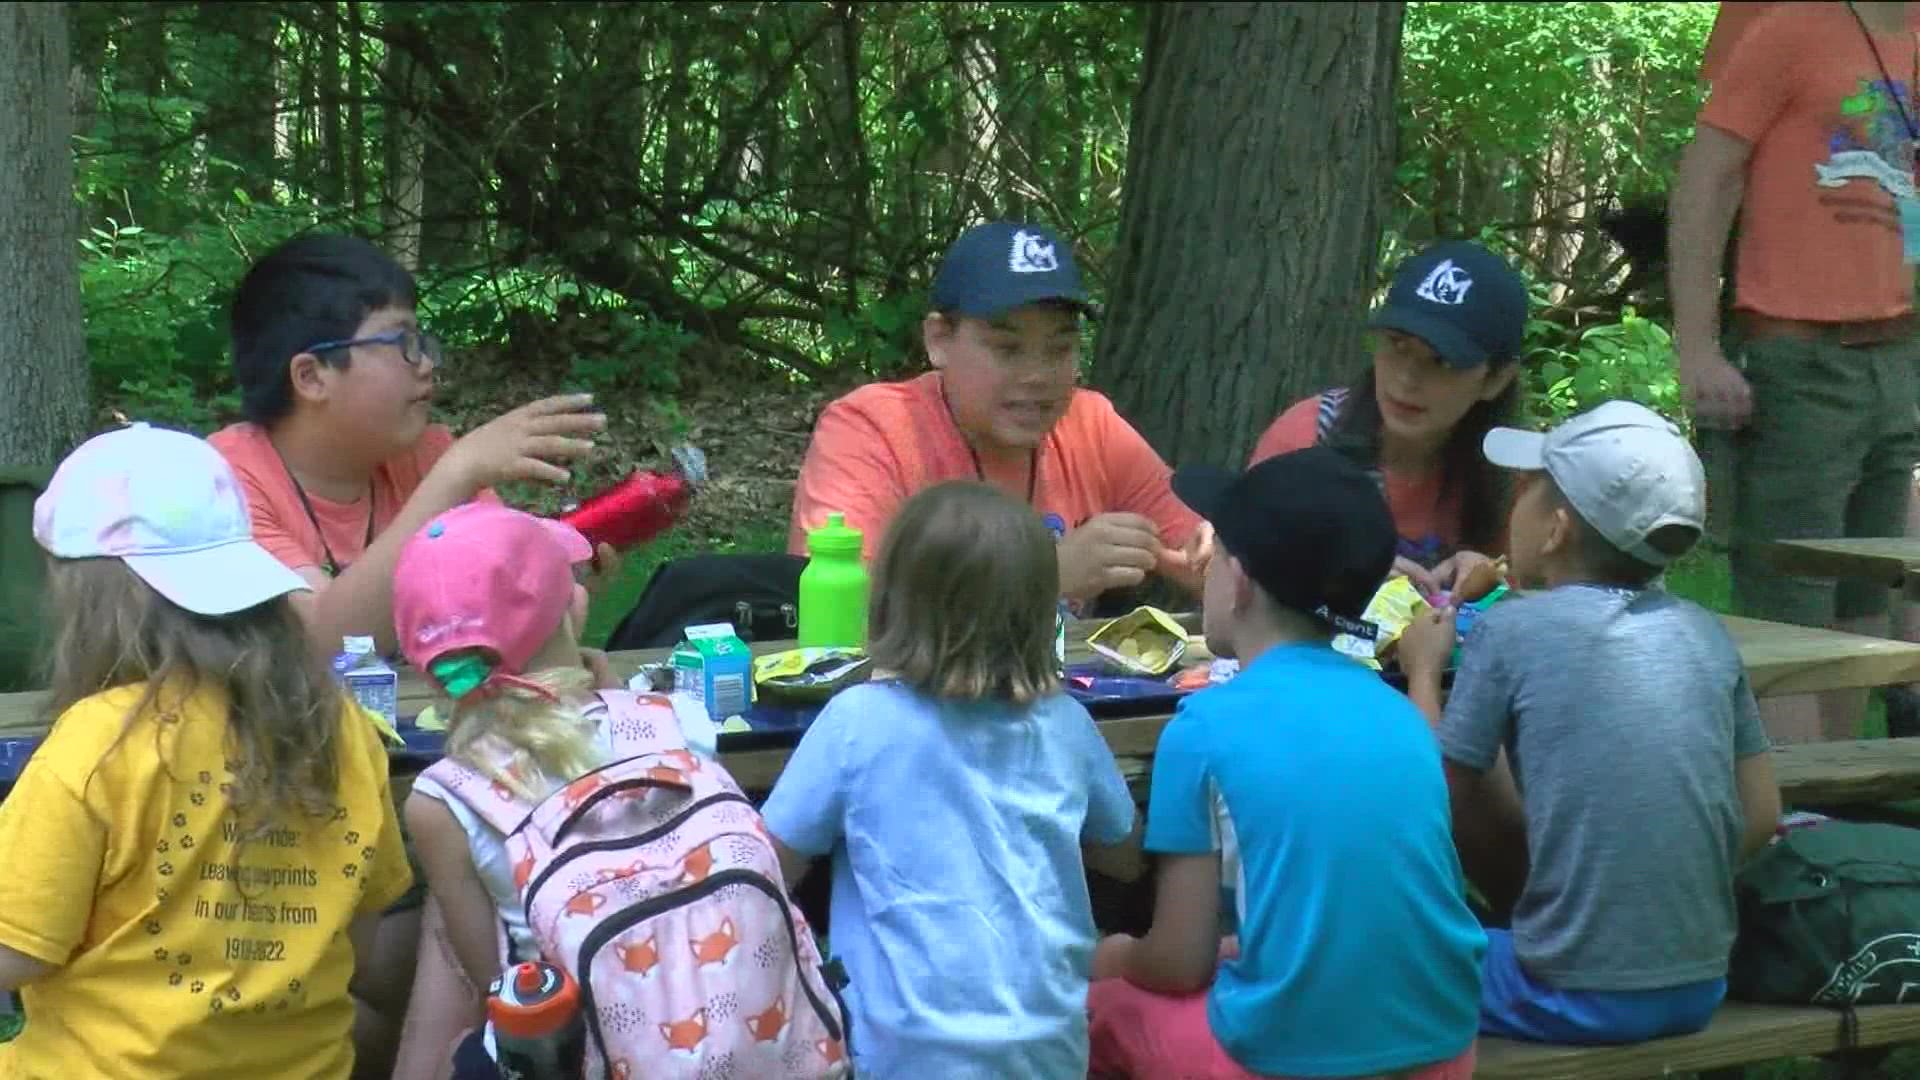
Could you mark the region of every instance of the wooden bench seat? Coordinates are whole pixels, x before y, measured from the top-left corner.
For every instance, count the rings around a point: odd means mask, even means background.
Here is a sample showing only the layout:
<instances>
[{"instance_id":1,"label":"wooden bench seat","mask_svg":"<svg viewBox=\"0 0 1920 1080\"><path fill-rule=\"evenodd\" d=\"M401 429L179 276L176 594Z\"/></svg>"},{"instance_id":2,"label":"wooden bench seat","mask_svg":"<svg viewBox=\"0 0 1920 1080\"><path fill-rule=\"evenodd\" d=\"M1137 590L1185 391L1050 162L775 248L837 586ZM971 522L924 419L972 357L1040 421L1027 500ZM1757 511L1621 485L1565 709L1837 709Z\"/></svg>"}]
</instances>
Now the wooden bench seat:
<instances>
[{"instance_id":1,"label":"wooden bench seat","mask_svg":"<svg viewBox=\"0 0 1920 1080\"><path fill-rule=\"evenodd\" d=\"M1821 1008L1773 1006L1729 1002L1721 1007L1706 1032L1617 1047L1568 1047L1483 1038L1479 1045L1475 1080L1641 1080L1670 1074L1759 1063L1786 1057L1811 1056L1848 1048L1841 1013ZM1857 1041L1850 1045L1859 1048L1879 1047L1920 1040L1920 1005L1865 1006L1857 1010Z\"/></svg>"}]
</instances>

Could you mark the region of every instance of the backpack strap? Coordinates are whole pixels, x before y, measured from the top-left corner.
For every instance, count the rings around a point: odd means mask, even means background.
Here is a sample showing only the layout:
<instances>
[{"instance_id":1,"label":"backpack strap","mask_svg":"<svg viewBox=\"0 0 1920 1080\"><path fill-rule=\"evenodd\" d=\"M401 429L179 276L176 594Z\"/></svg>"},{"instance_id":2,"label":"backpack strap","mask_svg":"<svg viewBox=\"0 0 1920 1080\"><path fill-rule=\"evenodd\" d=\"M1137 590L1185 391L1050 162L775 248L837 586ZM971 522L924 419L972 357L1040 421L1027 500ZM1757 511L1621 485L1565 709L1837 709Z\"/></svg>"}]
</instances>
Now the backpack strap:
<instances>
[{"instance_id":1,"label":"backpack strap","mask_svg":"<svg viewBox=\"0 0 1920 1080\"><path fill-rule=\"evenodd\" d=\"M1318 400L1315 428L1315 445L1324 444L1330 435L1348 395L1347 388L1334 388L1322 392Z\"/></svg>"},{"instance_id":2,"label":"backpack strap","mask_svg":"<svg viewBox=\"0 0 1920 1080\"><path fill-rule=\"evenodd\" d=\"M450 794L459 799L492 827L504 835L511 835L529 816L534 808L504 786L493 781L466 765L450 757L443 757L421 772L420 776L433 781Z\"/></svg>"}]
</instances>

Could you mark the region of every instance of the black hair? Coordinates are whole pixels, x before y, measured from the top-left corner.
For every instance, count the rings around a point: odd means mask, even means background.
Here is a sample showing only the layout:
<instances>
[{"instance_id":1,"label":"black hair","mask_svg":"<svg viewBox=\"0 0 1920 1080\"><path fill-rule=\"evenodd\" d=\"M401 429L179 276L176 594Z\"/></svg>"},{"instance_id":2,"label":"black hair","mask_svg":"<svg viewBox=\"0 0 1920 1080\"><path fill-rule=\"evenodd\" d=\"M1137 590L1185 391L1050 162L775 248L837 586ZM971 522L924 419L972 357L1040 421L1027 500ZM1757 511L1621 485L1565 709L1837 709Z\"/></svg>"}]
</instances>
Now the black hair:
<instances>
[{"instance_id":1,"label":"black hair","mask_svg":"<svg viewBox=\"0 0 1920 1080\"><path fill-rule=\"evenodd\" d=\"M414 308L417 299L414 277L392 257L364 239L342 234L307 234L288 240L258 259L239 283L230 308L233 369L246 417L256 423L267 426L291 413L293 402L289 364L293 357L321 342L348 339L371 312L387 307ZM347 363L344 352L336 362Z\"/></svg>"},{"instance_id":2,"label":"black hair","mask_svg":"<svg viewBox=\"0 0 1920 1080\"><path fill-rule=\"evenodd\" d=\"M1482 447L1485 435L1495 427L1512 424L1520 399L1519 378L1515 378L1493 399L1477 400L1457 424L1441 452L1442 500L1458 491L1461 501L1461 546L1490 554L1498 544L1505 528L1511 485L1506 473L1485 460ZM1326 439L1326 444L1369 470L1379 469L1383 422L1377 399L1373 364L1369 363L1348 391Z\"/></svg>"},{"instance_id":3,"label":"black hair","mask_svg":"<svg viewBox=\"0 0 1920 1080\"><path fill-rule=\"evenodd\" d=\"M1646 587L1664 572L1665 567L1653 565L1618 547L1608 540L1580 514L1549 475L1541 474L1552 501L1567 512L1575 530L1575 552L1585 579L1594 584L1636 589ZM1655 530L1645 538L1648 545L1672 558L1682 556L1695 545L1699 538L1699 532L1683 525L1671 524Z\"/></svg>"}]
</instances>

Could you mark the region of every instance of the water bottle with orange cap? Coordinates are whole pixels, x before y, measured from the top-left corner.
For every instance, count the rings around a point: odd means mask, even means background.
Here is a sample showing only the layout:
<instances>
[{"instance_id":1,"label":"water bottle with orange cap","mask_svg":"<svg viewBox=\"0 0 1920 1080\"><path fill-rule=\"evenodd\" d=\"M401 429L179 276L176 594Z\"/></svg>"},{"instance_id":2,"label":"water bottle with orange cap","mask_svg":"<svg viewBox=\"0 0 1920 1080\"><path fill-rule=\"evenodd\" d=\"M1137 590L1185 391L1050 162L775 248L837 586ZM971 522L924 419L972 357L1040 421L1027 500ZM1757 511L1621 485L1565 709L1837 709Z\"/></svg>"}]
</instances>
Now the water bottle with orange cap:
<instances>
[{"instance_id":1,"label":"water bottle with orange cap","mask_svg":"<svg viewBox=\"0 0 1920 1080\"><path fill-rule=\"evenodd\" d=\"M576 1080L583 1069L584 1029L578 983L562 968L542 961L517 963L493 981L488 990L487 1013L493 1029L497 1060L502 1076L516 1076L531 1080Z\"/></svg>"}]
</instances>

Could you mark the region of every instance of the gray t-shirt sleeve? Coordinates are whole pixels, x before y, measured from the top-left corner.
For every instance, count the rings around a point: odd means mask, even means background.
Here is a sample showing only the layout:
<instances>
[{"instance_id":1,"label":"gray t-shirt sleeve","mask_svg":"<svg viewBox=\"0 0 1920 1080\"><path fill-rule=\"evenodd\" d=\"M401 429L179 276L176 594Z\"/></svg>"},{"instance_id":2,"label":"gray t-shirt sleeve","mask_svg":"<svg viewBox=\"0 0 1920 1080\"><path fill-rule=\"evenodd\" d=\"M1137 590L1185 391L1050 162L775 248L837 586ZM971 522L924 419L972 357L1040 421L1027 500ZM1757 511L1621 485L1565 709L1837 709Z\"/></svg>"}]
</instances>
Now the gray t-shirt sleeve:
<instances>
[{"instance_id":1,"label":"gray t-shirt sleeve","mask_svg":"<svg viewBox=\"0 0 1920 1080\"><path fill-rule=\"evenodd\" d=\"M1765 732L1756 701L1743 667L1734 690L1733 714L1734 718L1734 755L1737 760L1767 751L1770 747L1770 742Z\"/></svg>"},{"instance_id":2,"label":"gray t-shirt sleeve","mask_svg":"<svg viewBox=\"0 0 1920 1080\"><path fill-rule=\"evenodd\" d=\"M1491 768L1512 731L1514 680L1510 657L1497 607L1483 614L1468 633L1462 647L1462 659L1438 729L1439 742L1445 757L1469 768L1482 771Z\"/></svg>"}]
</instances>

